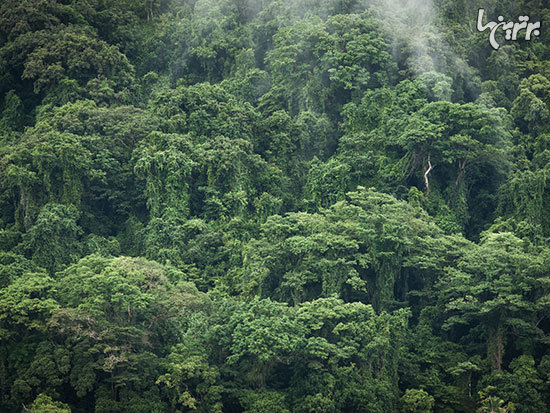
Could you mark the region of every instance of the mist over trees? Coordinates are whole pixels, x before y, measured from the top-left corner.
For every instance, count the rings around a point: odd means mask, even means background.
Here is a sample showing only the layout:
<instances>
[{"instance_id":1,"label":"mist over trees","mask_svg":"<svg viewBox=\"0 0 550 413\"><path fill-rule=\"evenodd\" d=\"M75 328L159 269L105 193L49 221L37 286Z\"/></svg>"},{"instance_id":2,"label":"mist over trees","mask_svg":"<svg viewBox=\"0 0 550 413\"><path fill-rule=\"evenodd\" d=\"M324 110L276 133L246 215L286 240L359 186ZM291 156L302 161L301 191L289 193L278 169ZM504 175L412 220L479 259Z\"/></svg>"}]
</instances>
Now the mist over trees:
<instances>
[{"instance_id":1,"label":"mist over trees","mask_svg":"<svg viewBox=\"0 0 550 413\"><path fill-rule=\"evenodd\" d=\"M69 412L497 412L550 412L550 180L550 30L550 10L544 1L361 0L3 0L0 5L0 412ZM506 42L504 29L496 34L502 47L493 50L486 33L475 30L479 7L493 20L517 21L518 15L543 22L539 37Z\"/></svg>"}]
</instances>

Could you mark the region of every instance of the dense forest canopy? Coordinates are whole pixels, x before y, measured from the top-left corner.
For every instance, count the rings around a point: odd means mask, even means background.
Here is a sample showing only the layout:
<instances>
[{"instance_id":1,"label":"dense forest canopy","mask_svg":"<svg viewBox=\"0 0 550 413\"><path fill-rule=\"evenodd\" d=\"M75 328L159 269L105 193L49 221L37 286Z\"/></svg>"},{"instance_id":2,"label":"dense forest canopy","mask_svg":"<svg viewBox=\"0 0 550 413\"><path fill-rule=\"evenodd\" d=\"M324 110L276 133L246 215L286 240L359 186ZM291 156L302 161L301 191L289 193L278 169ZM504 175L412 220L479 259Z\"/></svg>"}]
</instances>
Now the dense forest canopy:
<instances>
[{"instance_id":1,"label":"dense forest canopy","mask_svg":"<svg viewBox=\"0 0 550 413\"><path fill-rule=\"evenodd\" d=\"M11 412L414 412L550 412L550 29L550 7L545 0L3 0L0 5L0 411ZM543 25L533 38L506 39L506 30L496 30L497 50L476 26L479 8L485 9L484 22L528 16Z\"/></svg>"}]
</instances>

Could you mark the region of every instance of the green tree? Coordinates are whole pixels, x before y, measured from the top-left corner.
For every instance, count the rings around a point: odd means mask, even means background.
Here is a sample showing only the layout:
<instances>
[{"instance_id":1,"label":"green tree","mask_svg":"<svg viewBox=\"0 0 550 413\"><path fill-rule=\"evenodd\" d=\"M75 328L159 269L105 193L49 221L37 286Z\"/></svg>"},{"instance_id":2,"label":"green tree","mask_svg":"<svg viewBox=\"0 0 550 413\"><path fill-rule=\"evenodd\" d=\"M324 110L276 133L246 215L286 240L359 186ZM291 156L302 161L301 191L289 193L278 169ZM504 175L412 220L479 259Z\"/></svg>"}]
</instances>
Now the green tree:
<instances>
[{"instance_id":1,"label":"green tree","mask_svg":"<svg viewBox=\"0 0 550 413\"><path fill-rule=\"evenodd\" d=\"M34 225L25 234L23 238L23 247L30 256L35 264L48 270L51 274L62 269L67 265L75 261L80 257L81 251L81 247L79 240L83 230L77 225L78 215L78 211L73 207L56 204L47 204L41 209Z\"/></svg>"}]
</instances>

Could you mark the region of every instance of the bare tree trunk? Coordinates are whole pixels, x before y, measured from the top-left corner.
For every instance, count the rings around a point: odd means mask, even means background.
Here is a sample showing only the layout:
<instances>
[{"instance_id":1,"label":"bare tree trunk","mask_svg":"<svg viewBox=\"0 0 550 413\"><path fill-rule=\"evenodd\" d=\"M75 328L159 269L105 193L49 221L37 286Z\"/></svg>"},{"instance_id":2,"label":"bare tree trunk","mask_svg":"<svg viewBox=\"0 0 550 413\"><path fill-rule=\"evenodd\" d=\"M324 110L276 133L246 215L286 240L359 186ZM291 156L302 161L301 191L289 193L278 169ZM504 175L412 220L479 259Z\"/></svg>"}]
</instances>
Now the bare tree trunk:
<instances>
[{"instance_id":1,"label":"bare tree trunk","mask_svg":"<svg viewBox=\"0 0 550 413\"><path fill-rule=\"evenodd\" d=\"M455 184L457 187L463 178L465 170L466 165L466 161L465 159L461 161L458 161L459 167L459 169L455 183Z\"/></svg>"},{"instance_id":2,"label":"bare tree trunk","mask_svg":"<svg viewBox=\"0 0 550 413\"><path fill-rule=\"evenodd\" d=\"M431 171L433 168L433 167L430 161L430 155L428 154L427 160L428 168L425 172L424 174L424 178L426 190L426 194L428 195L430 191L429 181L428 176Z\"/></svg>"}]
</instances>

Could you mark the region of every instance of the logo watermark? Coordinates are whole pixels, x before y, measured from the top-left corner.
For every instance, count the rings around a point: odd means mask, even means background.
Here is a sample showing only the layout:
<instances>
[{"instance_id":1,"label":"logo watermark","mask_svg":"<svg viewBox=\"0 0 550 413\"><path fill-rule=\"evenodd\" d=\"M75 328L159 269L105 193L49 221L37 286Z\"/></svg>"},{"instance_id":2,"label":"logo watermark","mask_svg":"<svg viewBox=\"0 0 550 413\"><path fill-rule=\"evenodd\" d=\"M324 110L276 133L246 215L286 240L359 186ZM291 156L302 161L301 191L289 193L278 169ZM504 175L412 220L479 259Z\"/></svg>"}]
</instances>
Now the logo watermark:
<instances>
[{"instance_id":1,"label":"logo watermark","mask_svg":"<svg viewBox=\"0 0 550 413\"><path fill-rule=\"evenodd\" d=\"M519 22L504 22L504 16L498 16L498 23L493 21L489 22L485 25L483 25L483 18L485 11L484 9L478 9L477 28L478 32L482 32L489 28L490 32L489 41L494 50L498 50L500 46L495 37L496 32L500 27L505 33L505 39L507 40L516 41L520 32L525 29L525 40L529 41L534 36L539 36L541 24L540 21L536 22L529 22L530 18L529 16L519 16L518 18Z\"/></svg>"}]
</instances>

